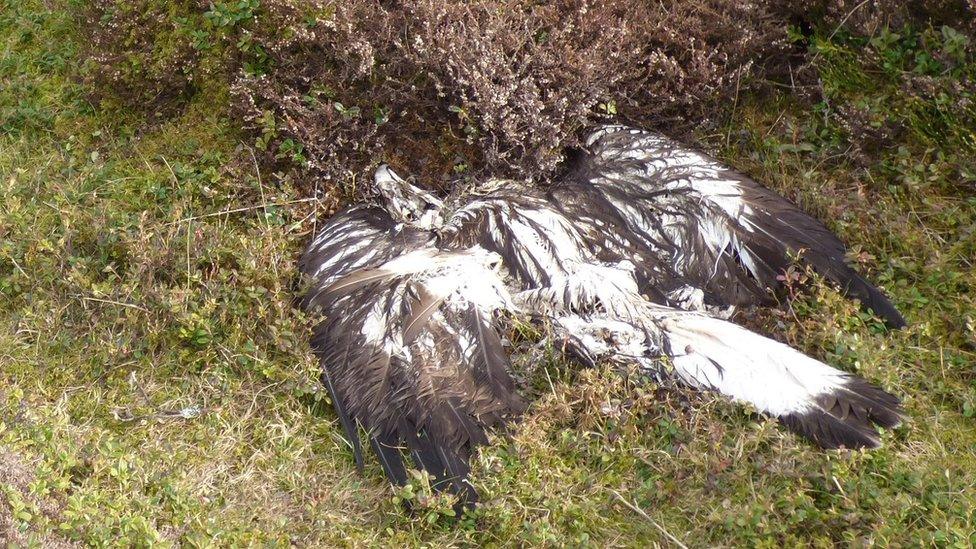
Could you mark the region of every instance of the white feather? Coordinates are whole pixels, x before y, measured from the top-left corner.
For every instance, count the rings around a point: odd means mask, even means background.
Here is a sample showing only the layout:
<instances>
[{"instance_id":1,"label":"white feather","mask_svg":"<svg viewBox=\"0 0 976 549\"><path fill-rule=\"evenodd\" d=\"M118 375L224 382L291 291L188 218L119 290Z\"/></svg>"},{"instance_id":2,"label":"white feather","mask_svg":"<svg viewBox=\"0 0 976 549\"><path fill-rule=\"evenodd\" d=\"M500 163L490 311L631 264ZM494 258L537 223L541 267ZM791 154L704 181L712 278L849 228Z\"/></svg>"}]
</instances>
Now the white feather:
<instances>
[{"instance_id":1,"label":"white feather","mask_svg":"<svg viewBox=\"0 0 976 549\"><path fill-rule=\"evenodd\" d=\"M717 391L739 401L750 403L760 410L775 416L803 412L815 406L815 397L842 388L848 375L776 341L764 337L729 322L694 313L665 314L661 327L672 349L672 361L676 374L683 380L693 386Z\"/></svg>"}]
</instances>

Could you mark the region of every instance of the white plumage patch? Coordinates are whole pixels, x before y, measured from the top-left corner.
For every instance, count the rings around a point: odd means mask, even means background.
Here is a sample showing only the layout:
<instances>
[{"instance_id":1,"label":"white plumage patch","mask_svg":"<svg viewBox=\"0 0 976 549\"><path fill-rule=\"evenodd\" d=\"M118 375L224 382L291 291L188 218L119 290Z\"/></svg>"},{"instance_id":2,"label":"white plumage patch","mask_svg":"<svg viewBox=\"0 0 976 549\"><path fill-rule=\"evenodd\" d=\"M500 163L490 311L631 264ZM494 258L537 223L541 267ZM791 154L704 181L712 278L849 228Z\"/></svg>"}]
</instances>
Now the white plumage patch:
<instances>
[{"instance_id":1,"label":"white plumage patch","mask_svg":"<svg viewBox=\"0 0 976 549\"><path fill-rule=\"evenodd\" d=\"M750 403L760 410L775 416L805 412L814 406L813 398L841 387L847 375L776 341L763 337L729 322L696 314L680 314L667 315L661 325L671 349L671 355L676 374L690 385L720 392L742 402Z\"/></svg>"}]
</instances>

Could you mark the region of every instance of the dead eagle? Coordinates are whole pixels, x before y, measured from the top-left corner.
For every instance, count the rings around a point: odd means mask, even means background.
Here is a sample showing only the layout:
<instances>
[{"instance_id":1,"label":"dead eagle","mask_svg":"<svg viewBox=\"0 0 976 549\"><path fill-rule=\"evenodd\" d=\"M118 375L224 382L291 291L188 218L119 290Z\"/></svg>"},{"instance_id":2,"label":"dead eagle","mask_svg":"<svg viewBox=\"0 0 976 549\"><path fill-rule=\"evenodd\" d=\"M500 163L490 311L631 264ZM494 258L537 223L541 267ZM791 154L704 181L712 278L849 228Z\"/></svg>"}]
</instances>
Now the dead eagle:
<instances>
[{"instance_id":1,"label":"dead eagle","mask_svg":"<svg viewBox=\"0 0 976 549\"><path fill-rule=\"evenodd\" d=\"M587 364L605 360L634 363L660 375L669 375L693 387L712 390L750 404L826 448L879 446L875 424L889 429L900 424L899 399L867 382L725 320L734 307L770 304L781 274L798 252L803 261L897 328L905 322L885 296L844 262L845 247L826 227L771 191L711 159L657 134L622 126L605 126L591 134L569 172L545 189L509 181L493 181L449 205L381 166L374 178L381 205L354 205L330 218L317 232L300 262L301 271L314 281L302 305L325 314L311 342L322 363L322 376L361 468L362 456L357 427L361 425L391 482L406 482L405 454L432 476L438 489L456 493L463 505L475 502L477 494L468 482L469 460L476 446L487 443L486 430L520 414L526 407L509 372L510 362L498 328L499 312L545 319L557 347Z\"/></svg>"}]
</instances>

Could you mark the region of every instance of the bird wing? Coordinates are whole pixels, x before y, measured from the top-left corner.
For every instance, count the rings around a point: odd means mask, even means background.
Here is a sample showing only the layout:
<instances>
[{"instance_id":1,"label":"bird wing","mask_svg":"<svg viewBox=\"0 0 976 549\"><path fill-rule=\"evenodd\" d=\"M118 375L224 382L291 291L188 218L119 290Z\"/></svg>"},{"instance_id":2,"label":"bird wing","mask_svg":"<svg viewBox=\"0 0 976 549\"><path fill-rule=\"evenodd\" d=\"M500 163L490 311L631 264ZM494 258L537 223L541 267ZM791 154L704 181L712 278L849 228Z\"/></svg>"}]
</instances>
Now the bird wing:
<instances>
[{"instance_id":1,"label":"bird wing","mask_svg":"<svg viewBox=\"0 0 976 549\"><path fill-rule=\"evenodd\" d=\"M641 287L667 292L685 285L701 289L710 300L722 306L764 304L771 298L768 290L781 287L779 277L797 255L822 275L838 284L848 296L856 298L895 328L906 323L887 297L845 262L845 245L826 227L782 197L707 156L687 148L662 135L622 126L608 126L595 131L586 141L587 147L562 182L549 190L554 202L572 217L582 218L590 242L596 249L632 255L639 262Z\"/></svg>"},{"instance_id":2,"label":"bird wing","mask_svg":"<svg viewBox=\"0 0 976 549\"><path fill-rule=\"evenodd\" d=\"M749 403L824 447L875 447L880 443L875 426L896 427L902 415L897 398L862 379L829 366L780 343L723 320L703 314L654 303L639 285L639 268L623 250L640 250L640 242L624 226L623 215L591 202L570 216L567 201L543 199L523 190L504 189L467 204L456 213L437 244L444 248L480 245L501 255L512 286L519 290L514 296L521 310L545 317L554 328L554 345L589 365L603 359L636 363L660 373L664 356L671 367L670 373L692 387L719 392L738 401ZM681 277L663 261L653 264L654 276ZM586 229L599 225L599 236L586 235ZM593 197L577 192L576 199Z\"/></svg>"},{"instance_id":3,"label":"bird wing","mask_svg":"<svg viewBox=\"0 0 976 549\"><path fill-rule=\"evenodd\" d=\"M496 311L515 308L495 269L499 257L476 246L456 251L438 251L421 238L407 237L412 244L404 244L404 227L391 224L382 211L351 211L332 218L316 237L302 262L303 270L315 278L304 303L309 309L322 311L325 317L314 330L312 345L321 360L325 382L356 455L358 465L363 463L356 424L366 429L370 443L390 480L398 485L408 481L404 455L410 454L417 468L430 472L436 489L457 493L460 506L472 503L477 496L466 480L472 448L487 441L485 429L524 409L509 372L509 362L493 316Z\"/></svg>"}]
</instances>

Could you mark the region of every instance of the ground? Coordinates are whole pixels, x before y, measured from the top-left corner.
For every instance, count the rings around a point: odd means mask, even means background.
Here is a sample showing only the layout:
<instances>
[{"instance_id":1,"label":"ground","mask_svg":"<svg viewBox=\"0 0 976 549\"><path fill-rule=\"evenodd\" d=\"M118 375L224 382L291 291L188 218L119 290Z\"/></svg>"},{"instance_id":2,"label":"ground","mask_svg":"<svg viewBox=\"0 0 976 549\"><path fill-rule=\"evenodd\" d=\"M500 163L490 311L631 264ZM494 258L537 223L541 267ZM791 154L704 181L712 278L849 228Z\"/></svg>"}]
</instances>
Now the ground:
<instances>
[{"instance_id":1,"label":"ground","mask_svg":"<svg viewBox=\"0 0 976 549\"><path fill-rule=\"evenodd\" d=\"M19 546L456 545L818 545L926 545L967 547L976 542L976 268L975 109L964 91L952 91L976 74L972 60L939 77L932 93L917 90L932 39L965 40L943 29L892 32L868 43L825 32L812 42L825 94L812 110L789 93L737 96L724 127L698 136L699 143L817 215L852 246L852 260L888 291L911 325L893 332L805 272L790 273L791 295L779 310L749 319L758 329L879 384L904 399L908 419L874 451L822 451L769 420L720 398L696 395L611 369L579 371L550 356L524 373L535 401L525 418L478 456L474 481L484 498L477 511L453 522L444 501L429 497L422 478L395 494L372 461L360 475L316 374L307 339L312 320L294 308L297 256L316 223L335 204L309 199L291 184L261 172L250 136L242 134L226 107L226 88L202 89L177 117L152 125L122 110L93 107L74 73L85 37L59 1L0 0L0 537ZM414 500L413 512L397 501Z\"/></svg>"}]
</instances>

